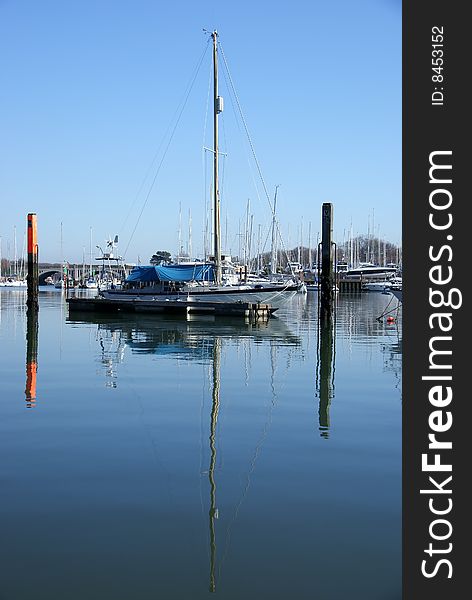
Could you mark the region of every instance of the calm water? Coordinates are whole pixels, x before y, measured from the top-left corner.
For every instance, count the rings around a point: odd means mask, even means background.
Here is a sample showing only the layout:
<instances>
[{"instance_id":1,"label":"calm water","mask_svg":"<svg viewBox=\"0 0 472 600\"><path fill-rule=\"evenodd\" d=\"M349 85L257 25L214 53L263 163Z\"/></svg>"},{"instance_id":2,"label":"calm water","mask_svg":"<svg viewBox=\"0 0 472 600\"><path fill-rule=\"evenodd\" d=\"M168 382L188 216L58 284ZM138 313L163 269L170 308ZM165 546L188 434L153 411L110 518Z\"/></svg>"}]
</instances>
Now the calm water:
<instances>
[{"instance_id":1,"label":"calm water","mask_svg":"<svg viewBox=\"0 0 472 600\"><path fill-rule=\"evenodd\" d=\"M126 600L222 598L248 599L393 600L401 598L401 324L375 320L387 306L390 295L339 296L335 336L318 328L316 293L298 296L269 323L252 326L239 321L175 320L138 316L70 318L60 290L40 293L39 334L36 345L34 323L27 328L24 292L0 291L1 457L1 600ZM36 390L34 369L37 354Z\"/></svg>"}]
</instances>

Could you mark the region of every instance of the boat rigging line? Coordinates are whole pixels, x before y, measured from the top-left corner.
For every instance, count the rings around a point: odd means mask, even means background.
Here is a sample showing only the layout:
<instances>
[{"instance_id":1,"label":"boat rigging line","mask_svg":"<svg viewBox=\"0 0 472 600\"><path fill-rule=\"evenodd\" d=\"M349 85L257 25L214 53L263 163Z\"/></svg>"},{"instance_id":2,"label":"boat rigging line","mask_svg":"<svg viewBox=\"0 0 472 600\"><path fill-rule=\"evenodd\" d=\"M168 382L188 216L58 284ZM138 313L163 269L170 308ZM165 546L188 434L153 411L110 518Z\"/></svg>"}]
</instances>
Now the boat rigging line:
<instances>
[{"instance_id":1,"label":"boat rigging line","mask_svg":"<svg viewBox=\"0 0 472 600\"><path fill-rule=\"evenodd\" d=\"M172 130L153 178L140 211L126 247L123 254L126 255L135 233L154 186L155 183L177 128L199 72L209 45L209 38L200 57L186 91L184 99L180 106L176 111L170 122L171 124L177 113L177 118ZM137 198L144 186L144 184L159 152L165 138L170 128L170 124L169 124L158 150L155 155L141 186L136 197ZM125 220L126 223L128 215Z\"/></svg>"},{"instance_id":2,"label":"boat rigging line","mask_svg":"<svg viewBox=\"0 0 472 600\"><path fill-rule=\"evenodd\" d=\"M219 45L224 64L228 77L230 83L230 87L234 95L238 109L239 114L243 124L248 141L256 166L263 188L264 192L272 214L275 214L275 209L272 204L262 172L249 131L247 124L233 81L222 45L220 41ZM275 221L277 231L279 235L283 250L287 258L292 274L295 275L289 260L287 251L285 247L277 221Z\"/></svg>"}]
</instances>

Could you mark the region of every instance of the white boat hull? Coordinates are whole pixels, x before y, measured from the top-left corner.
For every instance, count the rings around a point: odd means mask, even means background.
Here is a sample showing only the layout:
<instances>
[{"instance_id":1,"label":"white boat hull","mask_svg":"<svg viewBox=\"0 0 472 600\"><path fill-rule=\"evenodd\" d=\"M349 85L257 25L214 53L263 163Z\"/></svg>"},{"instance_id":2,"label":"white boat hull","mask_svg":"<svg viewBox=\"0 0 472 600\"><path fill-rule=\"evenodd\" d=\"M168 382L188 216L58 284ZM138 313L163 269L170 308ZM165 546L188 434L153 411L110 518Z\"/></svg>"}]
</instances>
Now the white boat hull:
<instances>
[{"instance_id":1,"label":"white boat hull","mask_svg":"<svg viewBox=\"0 0 472 600\"><path fill-rule=\"evenodd\" d=\"M0 283L0 287L19 288L26 288L27 284L26 280L14 280L10 279Z\"/></svg>"},{"instance_id":2,"label":"white boat hull","mask_svg":"<svg viewBox=\"0 0 472 600\"><path fill-rule=\"evenodd\" d=\"M156 299L163 300L175 300L184 299L192 301L219 302L252 302L267 303L273 306L280 306L293 297L298 291L298 286L261 288L237 287L227 286L229 287L216 290L209 289L194 289L179 293L162 293L143 290L105 290L101 291L101 295L108 300L133 301L141 299L146 300Z\"/></svg>"},{"instance_id":3,"label":"white boat hull","mask_svg":"<svg viewBox=\"0 0 472 600\"><path fill-rule=\"evenodd\" d=\"M391 282L389 281L380 281L376 282L369 282L364 284L362 288L364 291L373 292L384 292L385 290L389 290L391 286Z\"/></svg>"}]
</instances>

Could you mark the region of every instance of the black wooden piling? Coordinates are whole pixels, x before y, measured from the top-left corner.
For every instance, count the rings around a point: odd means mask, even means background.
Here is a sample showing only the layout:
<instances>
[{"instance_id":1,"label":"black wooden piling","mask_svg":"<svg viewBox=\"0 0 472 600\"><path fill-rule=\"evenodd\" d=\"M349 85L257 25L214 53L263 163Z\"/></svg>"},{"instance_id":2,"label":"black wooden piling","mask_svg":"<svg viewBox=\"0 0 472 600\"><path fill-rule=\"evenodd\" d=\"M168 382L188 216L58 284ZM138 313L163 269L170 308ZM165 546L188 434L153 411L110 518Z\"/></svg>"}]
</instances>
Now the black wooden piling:
<instances>
[{"instance_id":1,"label":"black wooden piling","mask_svg":"<svg viewBox=\"0 0 472 600\"><path fill-rule=\"evenodd\" d=\"M322 227L321 256L320 293L320 318L329 318L332 313L332 309L334 300L334 285L333 262L332 243L333 221L333 205L330 203L323 203L322 208Z\"/></svg>"},{"instance_id":2,"label":"black wooden piling","mask_svg":"<svg viewBox=\"0 0 472 600\"><path fill-rule=\"evenodd\" d=\"M38 297L39 291L39 270L38 255L37 232L37 222L35 213L28 213L27 218L27 242L28 262L27 285L27 307L28 311L38 311L39 307Z\"/></svg>"},{"instance_id":3,"label":"black wooden piling","mask_svg":"<svg viewBox=\"0 0 472 600\"><path fill-rule=\"evenodd\" d=\"M333 226L333 207L331 203L322 203L322 219L321 264L319 298L318 360L319 421L320 432L322 437L327 437L329 428L329 409L334 387L332 378L334 357L333 350L334 345L333 310L335 299L335 281L333 265L333 244L332 240Z\"/></svg>"}]
</instances>

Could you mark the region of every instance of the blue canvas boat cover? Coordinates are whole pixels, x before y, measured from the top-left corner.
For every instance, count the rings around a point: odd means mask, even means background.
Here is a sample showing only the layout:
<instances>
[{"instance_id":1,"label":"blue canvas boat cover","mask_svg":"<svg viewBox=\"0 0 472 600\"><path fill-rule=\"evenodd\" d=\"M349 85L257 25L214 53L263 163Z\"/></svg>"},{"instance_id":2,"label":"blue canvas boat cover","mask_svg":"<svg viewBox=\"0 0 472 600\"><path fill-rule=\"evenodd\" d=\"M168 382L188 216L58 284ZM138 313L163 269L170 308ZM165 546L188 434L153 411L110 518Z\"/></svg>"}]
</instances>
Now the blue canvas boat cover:
<instances>
[{"instance_id":1,"label":"blue canvas boat cover","mask_svg":"<svg viewBox=\"0 0 472 600\"><path fill-rule=\"evenodd\" d=\"M135 266L126 279L126 282L148 282L171 281L181 282L192 281L214 281L214 269L212 264L203 264L191 265L182 264L178 265L154 266Z\"/></svg>"}]
</instances>

